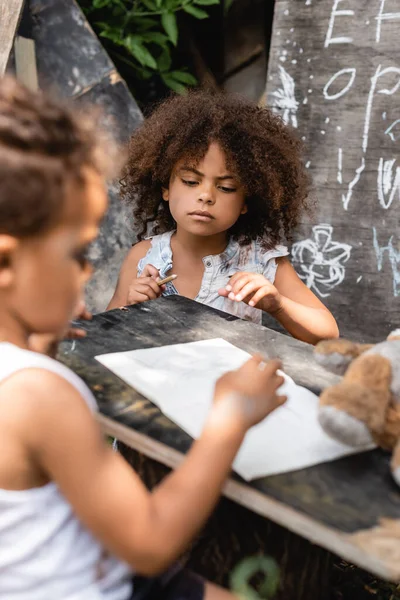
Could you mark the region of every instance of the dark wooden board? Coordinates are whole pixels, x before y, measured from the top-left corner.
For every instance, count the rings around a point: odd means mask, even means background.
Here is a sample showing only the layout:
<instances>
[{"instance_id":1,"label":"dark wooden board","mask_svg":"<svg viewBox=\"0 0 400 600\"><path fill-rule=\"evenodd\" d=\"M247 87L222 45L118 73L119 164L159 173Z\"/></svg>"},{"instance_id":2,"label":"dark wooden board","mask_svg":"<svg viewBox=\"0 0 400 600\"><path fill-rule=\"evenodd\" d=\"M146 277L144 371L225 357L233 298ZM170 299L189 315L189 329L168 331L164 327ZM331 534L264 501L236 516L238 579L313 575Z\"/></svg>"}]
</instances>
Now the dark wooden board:
<instances>
[{"instance_id":1,"label":"dark wooden board","mask_svg":"<svg viewBox=\"0 0 400 600\"><path fill-rule=\"evenodd\" d=\"M304 222L297 232L292 254L295 267L305 278L312 289L321 296L338 320L342 334L366 341L376 341L385 337L400 321L400 231L399 224L400 168L398 161L400 77L398 36L400 24L400 6L398 0L276 0L274 23L267 84L267 104L297 129L305 144L305 161L314 180L318 208L312 223Z\"/></svg>"},{"instance_id":2,"label":"dark wooden board","mask_svg":"<svg viewBox=\"0 0 400 600\"><path fill-rule=\"evenodd\" d=\"M263 327L242 321L181 297L173 296L123 310L118 309L96 316L92 322L82 323L89 334L83 341L63 342L60 353L61 360L79 374L93 390L97 398L102 415L151 440L164 445L174 451L186 453L192 442L191 438L170 421L152 404L94 360L94 356L106 352L129 350L220 337L248 351L259 351L282 358L285 371L299 383L317 392L336 381L336 377L327 373L313 361L311 346ZM345 533L352 533L373 527L381 517L400 518L400 492L390 478L388 455L378 450L290 473L264 478L242 485L243 489L257 491L262 497L269 498L295 510L297 514L309 516L314 523ZM324 546L323 540L313 539Z\"/></svg>"},{"instance_id":3,"label":"dark wooden board","mask_svg":"<svg viewBox=\"0 0 400 600\"><path fill-rule=\"evenodd\" d=\"M128 88L115 69L114 65L91 28L75 0L31 0L33 19L33 36L35 41L40 88L54 90L63 97L71 98L79 105L85 104L96 105L102 109L101 124L110 129L121 145L125 145L133 131L142 122L142 115ZM102 225L99 237L91 247L90 256L96 271L87 288L86 301L91 310L96 311L104 310L112 296L122 261L135 239L130 218L131 210L120 200L118 185L109 185L110 207Z\"/></svg>"}]
</instances>

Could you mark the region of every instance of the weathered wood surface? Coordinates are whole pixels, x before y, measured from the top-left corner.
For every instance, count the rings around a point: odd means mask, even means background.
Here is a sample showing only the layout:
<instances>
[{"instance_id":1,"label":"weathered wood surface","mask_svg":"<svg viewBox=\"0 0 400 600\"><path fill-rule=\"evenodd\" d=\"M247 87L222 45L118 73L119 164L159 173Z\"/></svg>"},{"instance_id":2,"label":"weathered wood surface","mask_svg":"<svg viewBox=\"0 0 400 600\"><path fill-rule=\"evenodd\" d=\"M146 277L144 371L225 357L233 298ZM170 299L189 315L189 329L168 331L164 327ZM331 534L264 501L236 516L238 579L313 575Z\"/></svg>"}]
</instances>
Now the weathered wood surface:
<instances>
[{"instance_id":1,"label":"weathered wood surface","mask_svg":"<svg viewBox=\"0 0 400 600\"><path fill-rule=\"evenodd\" d=\"M312 223L304 222L297 233L292 253L295 266L311 288L320 295L338 319L342 334L366 341L383 339L400 321L400 230L399 226L400 166L397 160L400 123L398 114L400 77L398 36L400 24L400 8L398 0L276 0L273 33L267 84L267 103L298 131L305 144L305 160L312 176L319 205Z\"/></svg>"},{"instance_id":2,"label":"weathered wood surface","mask_svg":"<svg viewBox=\"0 0 400 600\"><path fill-rule=\"evenodd\" d=\"M101 353L136 349L220 337L250 352L260 351L270 357L277 356L283 360L284 369L298 383L318 393L337 379L328 374L314 362L310 346L273 331L241 320L178 296L173 296L123 310L116 310L96 316L92 322L81 323L88 330L88 337L81 341L62 343L60 359L79 374L93 390L98 400L102 422L106 431L149 457L170 467L177 467L192 443L191 438L170 421L151 403L94 360L94 356ZM369 552L369 547L352 541L352 535L375 527L382 517L400 519L400 492L391 479L389 467L389 456L377 450L298 471L255 480L248 485L235 475L224 490L226 496L313 542L382 577L395 580L400 579L400 563L391 561L390 553ZM390 543L398 553L399 540L394 536Z\"/></svg>"},{"instance_id":3,"label":"weathered wood surface","mask_svg":"<svg viewBox=\"0 0 400 600\"><path fill-rule=\"evenodd\" d=\"M24 4L24 0L0 0L0 76L4 75L13 45L15 36Z\"/></svg>"},{"instance_id":4,"label":"weathered wood surface","mask_svg":"<svg viewBox=\"0 0 400 600\"><path fill-rule=\"evenodd\" d=\"M126 144L132 132L142 122L142 115L128 88L115 69L114 65L89 25L84 15L74 0L31 0L33 19L33 36L35 41L40 88L55 90L59 95L72 99L81 104L94 104L101 107L103 111L102 124L109 128L122 145ZM90 252L95 271L92 279L87 288L87 305L95 312L105 309L113 293L121 264L123 259L134 240L130 218L131 211L121 202L118 192L118 184L109 186L110 207L101 228L100 236L93 245Z\"/></svg>"}]
</instances>

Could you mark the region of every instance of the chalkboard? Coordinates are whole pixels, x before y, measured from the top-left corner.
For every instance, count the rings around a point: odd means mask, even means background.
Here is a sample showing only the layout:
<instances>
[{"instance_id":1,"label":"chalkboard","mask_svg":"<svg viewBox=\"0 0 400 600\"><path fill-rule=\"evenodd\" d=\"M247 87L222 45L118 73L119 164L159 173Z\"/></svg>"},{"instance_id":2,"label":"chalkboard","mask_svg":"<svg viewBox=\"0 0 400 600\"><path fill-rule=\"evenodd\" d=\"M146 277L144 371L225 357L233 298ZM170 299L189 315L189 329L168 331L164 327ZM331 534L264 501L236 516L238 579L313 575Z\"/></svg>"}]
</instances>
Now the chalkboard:
<instances>
[{"instance_id":1,"label":"chalkboard","mask_svg":"<svg viewBox=\"0 0 400 600\"><path fill-rule=\"evenodd\" d=\"M365 341L376 341L386 336L392 329L400 326L400 161L398 157L400 134L400 4L398 0L276 0L266 91L267 104L298 132L305 145L305 163L312 176L318 206L312 221L304 220L296 233L292 249L293 264L302 278L333 312L339 323L341 334Z\"/></svg>"}]
</instances>

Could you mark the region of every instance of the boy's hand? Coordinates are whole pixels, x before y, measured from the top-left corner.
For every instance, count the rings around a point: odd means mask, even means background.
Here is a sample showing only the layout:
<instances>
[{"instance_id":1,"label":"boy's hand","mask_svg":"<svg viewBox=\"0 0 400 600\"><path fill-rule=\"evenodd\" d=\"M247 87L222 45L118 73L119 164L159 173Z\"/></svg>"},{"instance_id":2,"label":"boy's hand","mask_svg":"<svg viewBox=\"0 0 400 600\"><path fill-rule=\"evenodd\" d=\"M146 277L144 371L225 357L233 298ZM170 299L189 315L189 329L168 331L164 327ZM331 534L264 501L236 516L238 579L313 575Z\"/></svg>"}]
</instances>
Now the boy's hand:
<instances>
[{"instance_id":1,"label":"boy's hand","mask_svg":"<svg viewBox=\"0 0 400 600\"><path fill-rule=\"evenodd\" d=\"M141 276L133 280L129 287L128 291L127 304L132 305L155 299L161 296L164 286L159 286L156 281L160 276L159 272L153 265L149 264L144 267Z\"/></svg>"},{"instance_id":2,"label":"boy's hand","mask_svg":"<svg viewBox=\"0 0 400 600\"><path fill-rule=\"evenodd\" d=\"M284 378L276 373L281 366L281 361L273 360L266 363L261 356L257 355L248 361L238 370L226 373L216 383L214 398L214 404L211 414L211 421L220 421L222 426L230 424L232 418L235 424L246 430L260 422L274 410L280 406L286 401L286 397L277 395L277 390L284 383Z\"/></svg>"},{"instance_id":3,"label":"boy's hand","mask_svg":"<svg viewBox=\"0 0 400 600\"><path fill-rule=\"evenodd\" d=\"M232 276L226 287L219 290L218 293L222 296L238 302L242 301L250 306L259 308L264 311L268 312L272 314L278 312L281 306L281 297L276 287L267 280L262 274L246 272L239 272Z\"/></svg>"}]
</instances>

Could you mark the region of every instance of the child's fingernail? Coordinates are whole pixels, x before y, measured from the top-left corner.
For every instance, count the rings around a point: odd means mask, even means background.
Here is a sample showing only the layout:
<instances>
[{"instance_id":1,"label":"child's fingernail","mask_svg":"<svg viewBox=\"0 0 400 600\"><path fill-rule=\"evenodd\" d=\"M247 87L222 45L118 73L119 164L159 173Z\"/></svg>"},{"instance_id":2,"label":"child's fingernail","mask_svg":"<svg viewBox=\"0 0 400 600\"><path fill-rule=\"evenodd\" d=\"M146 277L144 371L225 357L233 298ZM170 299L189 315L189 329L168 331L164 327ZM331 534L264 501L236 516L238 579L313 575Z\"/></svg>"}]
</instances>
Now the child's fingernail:
<instances>
[{"instance_id":1,"label":"child's fingernail","mask_svg":"<svg viewBox=\"0 0 400 600\"><path fill-rule=\"evenodd\" d=\"M230 292L232 290L232 286L228 284L226 287L226 290Z\"/></svg>"},{"instance_id":2,"label":"child's fingernail","mask_svg":"<svg viewBox=\"0 0 400 600\"><path fill-rule=\"evenodd\" d=\"M228 299L235 300L235 296L233 292L231 292L228 297L230 298Z\"/></svg>"},{"instance_id":3,"label":"child's fingernail","mask_svg":"<svg viewBox=\"0 0 400 600\"><path fill-rule=\"evenodd\" d=\"M252 300L248 302L250 303L249 304L250 306L254 306L254 301Z\"/></svg>"},{"instance_id":4,"label":"child's fingernail","mask_svg":"<svg viewBox=\"0 0 400 600\"><path fill-rule=\"evenodd\" d=\"M237 302L238 301L241 301L242 299L242 297L239 293L236 297Z\"/></svg>"}]
</instances>

